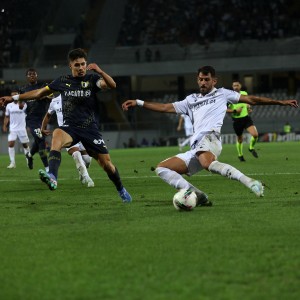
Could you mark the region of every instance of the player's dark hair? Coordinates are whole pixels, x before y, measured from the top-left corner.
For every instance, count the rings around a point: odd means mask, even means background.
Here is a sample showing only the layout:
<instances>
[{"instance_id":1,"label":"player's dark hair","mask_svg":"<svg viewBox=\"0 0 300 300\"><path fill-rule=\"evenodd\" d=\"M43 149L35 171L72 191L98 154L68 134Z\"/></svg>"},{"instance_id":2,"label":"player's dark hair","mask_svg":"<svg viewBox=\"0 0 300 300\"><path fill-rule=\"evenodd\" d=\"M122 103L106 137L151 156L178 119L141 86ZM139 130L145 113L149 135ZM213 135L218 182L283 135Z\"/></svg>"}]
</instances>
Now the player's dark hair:
<instances>
[{"instance_id":1,"label":"player's dark hair","mask_svg":"<svg viewBox=\"0 0 300 300\"><path fill-rule=\"evenodd\" d=\"M215 69L211 66L202 66L204 67L200 67L198 70L197 76L198 75L201 73L205 75L208 75L210 73L212 77L215 77L216 75Z\"/></svg>"},{"instance_id":2,"label":"player's dark hair","mask_svg":"<svg viewBox=\"0 0 300 300\"><path fill-rule=\"evenodd\" d=\"M26 76L27 76L29 72L33 72L37 73L36 69L32 68L30 68L26 70Z\"/></svg>"},{"instance_id":3,"label":"player's dark hair","mask_svg":"<svg viewBox=\"0 0 300 300\"><path fill-rule=\"evenodd\" d=\"M79 48L71 50L68 54L68 61L73 61L79 58L85 58L83 59L87 60L87 54L85 50L81 48Z\"/></svg>"}]
</instances>

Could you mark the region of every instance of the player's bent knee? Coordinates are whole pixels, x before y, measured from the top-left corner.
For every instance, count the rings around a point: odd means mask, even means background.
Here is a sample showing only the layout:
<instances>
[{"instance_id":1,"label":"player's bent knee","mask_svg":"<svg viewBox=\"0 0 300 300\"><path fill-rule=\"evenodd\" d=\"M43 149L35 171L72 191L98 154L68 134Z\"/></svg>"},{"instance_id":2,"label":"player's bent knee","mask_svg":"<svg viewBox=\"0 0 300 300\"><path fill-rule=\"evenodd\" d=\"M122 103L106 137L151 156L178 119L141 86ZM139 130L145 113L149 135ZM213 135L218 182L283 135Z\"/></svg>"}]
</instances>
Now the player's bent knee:
<instances>
[{"instance_id":1,"label":"player's bent knee","mask_svg":"<svg viewBox=\"0 0 300 300\"><path fill-rule=\"evenodd\" d=\"M167 168L158 166L155 170L156 174L160 177L162 177L162 173L163 174L169 171L169 169Z\"/></svg>"}]
</instances>

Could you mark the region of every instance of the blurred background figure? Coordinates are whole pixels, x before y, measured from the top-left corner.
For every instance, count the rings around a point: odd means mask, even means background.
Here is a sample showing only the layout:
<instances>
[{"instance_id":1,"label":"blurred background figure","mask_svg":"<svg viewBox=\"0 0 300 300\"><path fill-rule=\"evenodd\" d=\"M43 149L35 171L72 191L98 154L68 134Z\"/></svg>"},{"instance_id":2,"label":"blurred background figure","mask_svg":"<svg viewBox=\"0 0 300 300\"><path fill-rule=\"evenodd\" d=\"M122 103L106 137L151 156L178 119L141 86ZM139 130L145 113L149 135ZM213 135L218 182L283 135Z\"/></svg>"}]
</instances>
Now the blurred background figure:
<instances>
[{"instance_id":1,"label":"blurred background figure","mask_svg":"<svg viewBox=\"0 0 300 300\"><path fill-rule=\"evenodd\" d=\"M25 112L27 107L26 103L22 102L23 103L18 103L18 101L13 101L6 106L5 116L3 126L3 132L7 132L9 127L8 142L8 154L9 152L10 163L6 168L11 169L16 168L15 155L15 142L18 138L23 145L25 157L29 153L30 149L28 144L29 140L26 129L26 114ZM11 92L11 96L18 94L19 93L16 91Z\"/></svg>"},{"instance_id":2,"label":"blurred background figure","mask_svg":"<svg viewBox=\"0 0 300 300\"><path fill-rule=\"evenodd\" d=\"M249 114L252 110L249 104L243 103L239 103L237 104L232 104L228 105L227 112L231 114L233 125L234 130L237 137L236 147L238 153L238 157L241 162L245 162L245 159L243 155L243 138L244 140L243 133L245 129L251 136L249 147L249 150L255 158L258 158L258 155L254 148L255 145L258 139L258 132L256 128L252 119ZM232 86L233 90L243 95L247 95L247 92L241 90L242 86L239 81L233 81Z\"/></svg>"},{"instance_id":3,"label":"blurred background figure","mask_svg":"<svg viewBox=\"0 0 300 300\"><path fill-rule=\"evenodd\" d=\"M179 138L178 141L179 150L182 151L183 147L187 145L189 145L191 137L193 134L193 125L189 116L187 115L182 114L179 118L179 122L177 127L177 131L180 131L184 126L185 134L185 138Z\"/></svg>"},{"instance_id":4,"label":"blurred background figure","mask_svg":"<svg viewBox=\"0 0 300 300\"><path fill-rule=\"evenodd\" d=\"M285 134L291 133L292 129L291 124L290 126L289 122L286 122L284 126L283 125L283 130Z\"/></svg>"}]
</instances>

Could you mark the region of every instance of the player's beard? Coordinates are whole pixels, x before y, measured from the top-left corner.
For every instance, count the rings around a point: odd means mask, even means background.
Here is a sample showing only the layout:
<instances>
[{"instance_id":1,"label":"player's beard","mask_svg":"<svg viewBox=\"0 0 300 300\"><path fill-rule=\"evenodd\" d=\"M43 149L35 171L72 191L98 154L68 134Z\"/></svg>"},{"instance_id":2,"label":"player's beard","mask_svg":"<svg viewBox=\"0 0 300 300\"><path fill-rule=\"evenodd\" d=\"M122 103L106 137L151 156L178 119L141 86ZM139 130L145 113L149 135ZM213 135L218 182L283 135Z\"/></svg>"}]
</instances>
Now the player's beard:
<instances>
[{"instance_id":1,"label":"player's beard","mask_svg":"<svg viewBox=\"0 0 300 300\"><path fill-rule=\"evenodd\" d=\"M202 95L206 95L208 92L208 88L206 87L200 87L200 92Z\"/></svg>"}]
</instances>

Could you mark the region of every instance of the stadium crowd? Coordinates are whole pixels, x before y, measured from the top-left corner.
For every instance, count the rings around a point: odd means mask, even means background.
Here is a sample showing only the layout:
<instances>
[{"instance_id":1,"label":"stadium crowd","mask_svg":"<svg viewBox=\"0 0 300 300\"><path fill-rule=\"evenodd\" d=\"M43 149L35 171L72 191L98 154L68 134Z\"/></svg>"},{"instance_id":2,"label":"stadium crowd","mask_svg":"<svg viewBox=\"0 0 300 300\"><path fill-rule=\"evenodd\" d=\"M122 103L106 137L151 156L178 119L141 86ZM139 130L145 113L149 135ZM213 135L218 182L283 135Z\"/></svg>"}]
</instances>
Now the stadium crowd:
<instances>
[{"instance_id":1,"label":"stadium crowd","mask_svg":"<svg viewBox=\"0 0 300 300\"><path fill-rule=\"evenodd\" d=\"M24 42L29 48L29 45L37 35L44 11L48 7L45 5L41 5L40 1L36 0L27 1L11 0L1 0L0 23L0 68L6 67L10 67L12 63L18 62L20 58L22 50L24 50L24 55L28 51L24 46ZM36 13L37 6L40 9L39 14Z\"/></svg>"},{"instance_id":2,"label":"stadium crowd","mask_svg":"<svg viewBox=\"0 0 300 300\"><path fill-rule=\"evenodd\" d=\"M124 17L118 40L118 46L150 45L178 43L184 45L195 43L202 44L218 41L238 41L244 39L252 39L265 40L279 38L284 38L299 35L300 31L299 20L300 3L295 0L275 0L271 2L255 0L251 1L237 0L214 0L209 2L202 0L192 0L187 2L184 0L155 0L151 1L129 0L126 5Z\"/></svg>"}]
</instances>

